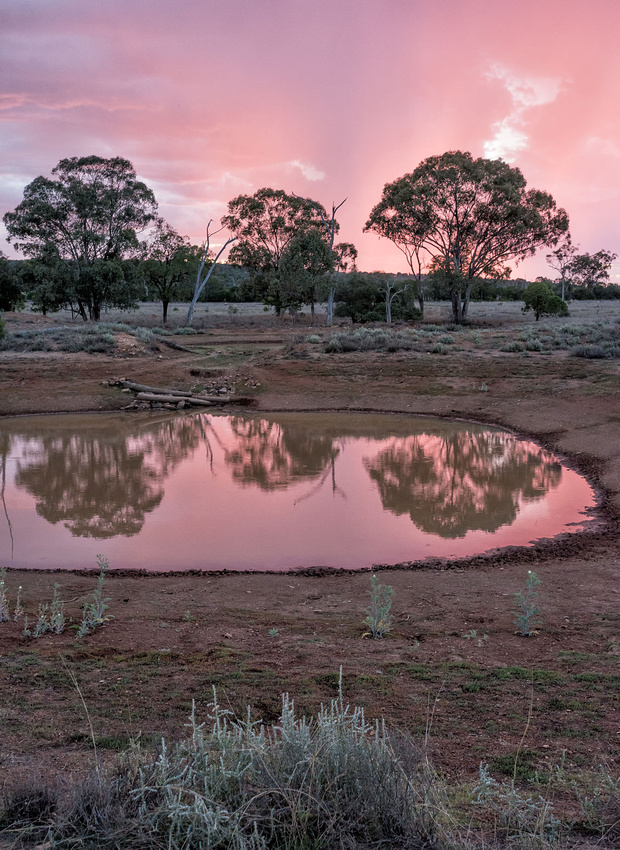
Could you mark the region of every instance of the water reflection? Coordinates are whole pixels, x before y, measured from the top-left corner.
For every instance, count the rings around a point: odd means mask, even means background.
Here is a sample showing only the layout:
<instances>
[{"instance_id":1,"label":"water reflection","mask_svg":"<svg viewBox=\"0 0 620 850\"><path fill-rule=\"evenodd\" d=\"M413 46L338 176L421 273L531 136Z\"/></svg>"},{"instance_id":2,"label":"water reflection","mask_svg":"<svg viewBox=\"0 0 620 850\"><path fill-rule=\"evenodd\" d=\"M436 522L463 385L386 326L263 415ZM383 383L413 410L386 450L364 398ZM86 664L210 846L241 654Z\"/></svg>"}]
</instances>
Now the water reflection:
<instances>
[{"instance_id":1,"label":"water reflection","mask_svg":"<svg viewBox=\"0 0 620 850\"><path fill-rule=\"evenodd\" d=\"M100 435L89 431L85 433L52 433L28 439L16 468L15 483L34 496L38 514L52 524L62 522L73 535L81 537L110 538L118 535L131 536L140 533L146 516L160 504L164 494L164 479L200 442L202 431L200 420L186 419L159 423L154 430L121 434L110 432Z\"/></svg>"},{"instance_id":2,"label":"water reflection","mask_svg":"<svg viewBox=\"0 0 620 850\"><path fill-rule=\"evenodd\" d=\"M330 414L287 414L243 417L206 414L176 416L130 415L37 417L0 421L0 565L78 568L94 562L94 540L105 539L105 554L118 567L155 569L283 569L321 565L355 568L378 562L394 563L432 555L450 557L472 554L498 546L518 545L578 528L585 508L593 503L593 493L582 477L560 465L554 456L501 430L467 424L376 415Z\"/></svg>"},{"instance_id":3,"label":"water reflection","mask_svg":"<svg viewBox=\"0 0 620 850\"><path fill-rule=\"evenodd\" d=\"M516 440L513 436L502 432L473 432L464 430L447 436L426 434L394 439L373 460L365 459L364 465L379 490L384 508L398 515L408 514L415 525L423 531L450 538L463 537L468 531L476 529L491 532L515 521L521 501L532 501L542 499L549 489L557 487L562 479L562 466L553 456L533 444Z\"/></svg>"},{"instance_id":4,"label":"water reflection","mask_svg":"<svg viewBox=\"0 0 620 850\"><path fill-rule=\"evenodd\" d=\"M264 490L287 487L301 479L318 477L336 458L340 449L329 436L325 436L303 423L292 423L284 424L264 419L250 419L232 416L230 425L236 442L226 451L226 462L230 467L234 479L244 486L255 485Z\"/></svg>"}]
</instances>

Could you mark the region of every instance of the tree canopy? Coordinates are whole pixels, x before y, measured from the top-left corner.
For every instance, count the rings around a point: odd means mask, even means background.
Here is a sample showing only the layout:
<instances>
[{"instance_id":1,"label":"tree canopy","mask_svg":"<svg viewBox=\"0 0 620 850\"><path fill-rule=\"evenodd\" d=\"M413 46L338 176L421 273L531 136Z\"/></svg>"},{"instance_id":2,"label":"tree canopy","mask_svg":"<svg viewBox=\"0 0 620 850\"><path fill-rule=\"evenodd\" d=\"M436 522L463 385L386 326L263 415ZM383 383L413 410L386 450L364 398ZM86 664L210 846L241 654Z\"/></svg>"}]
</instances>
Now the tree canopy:
<instances>
[{"instance_id":1,"label":"tree canopy","mask_svg":"<svg viewBox=\"0 0 620 850\"><path fill-rule=\"evenodd\" d=\"M167 322L169 301L178 298L182 290L196 274L201 248L191 245L188 238L180 236L173 228L161 219L158 219L155 227L144 245L142 270L147 283L157 294L162 302L162 319L164 326Z\"/></svg>"},{"instance_id":2,"label":"tree canopy","mask_svg":"<svg viewBox=\"0 0 620 850\"><path fill-rule=\"evenodd\" d=\"M11 310L20 305L24 300L20 277L16 269L15 264L6 258L4 254L0 251L0 311Z\"/></svg>"},{"instance_id":3,"label":"tree canopy","mask_svg":"<svg viewBox=\"0 0 620 850\"><path fill-rule=\"evenodd\" d=\"M284 305L277 275L283 257L292 239L310 228L322 229L327 216L325 209L319 203L271 188L263 188L251 195L241 195L228 202L228 215L221 218L221 223L233 233L238 240L229 253L229 262L237 263L252 270L257 280L261 297L268 303L272 303L278 313ZM339 229L336 222L334 232Z\"/></svg>"},{"instance_id":4,"label":"tree canopy","mask_svg":"<svg viewBox=\"0 0 620 850\"><path fill-rule=\"evenodd\" d=\"M39 257L53 248L61 259L71 262L73 275L72 289L68 299L75 303L82 317L98 319L102 306L129 306L136 294L128 290L130 276L121 261L135 256L138 250L138 234L155 221L157 205L153 192L138 179L130 161L118 157L107 159L96 156L62 159L52 171L53 179L39 176L25 188L23 200L14 211L5 214L4 219L10 242L28 257Z\"/></svg>"},{"instance_id":5,"label":"tree canopy","mask_svg":"<svg viewBox=\"0 0 620 850\"><path fill-rule=\"evenodd\" d=\"M570 233L567 233L565 237L551 253L547 254L546 259L550 267L559 273L557 280L561 287L561 296L564 301L567 295L579 298L588 297L594 297L595 290L600 292L600 288L609 285L609 272L617 254L605 250L601 250L593 254L586 253L578 254L578 246L572 244Z\"/></svg>"},{"instance_id":6,"label":"tree canopy","mask_svg":"<svg viewBox=\"0 0 620 850\"><path fill-rule=\"evenodd\" d=\"M522 297L524 302L523 313L533 309L536 321L542 316L568 316L568 308L565 302L559 296L555 295L548 282L543 280L539 280L529 284Z\"/></svg>"},{"instance_id":7,"label":"tree canopy","mask_svg":"<svg viewBox=\"0 0 620 850\"><path fill-rule=\"evenodd\" d=\"M385 186L381 200L373 209L364 229L389 239L403 252L412 271L420 280L422 268L440 264L451 277L453 316L456 322L466 320L472 283L475 278L500 278L509 275L507 263L531 256L542 246L553 246L568 229L568 216L547 192L526 188L526 182L520 170L500 160L475 159L468 153L454 151L426 159L412 172Z\"/></svg>"}]
</instances>

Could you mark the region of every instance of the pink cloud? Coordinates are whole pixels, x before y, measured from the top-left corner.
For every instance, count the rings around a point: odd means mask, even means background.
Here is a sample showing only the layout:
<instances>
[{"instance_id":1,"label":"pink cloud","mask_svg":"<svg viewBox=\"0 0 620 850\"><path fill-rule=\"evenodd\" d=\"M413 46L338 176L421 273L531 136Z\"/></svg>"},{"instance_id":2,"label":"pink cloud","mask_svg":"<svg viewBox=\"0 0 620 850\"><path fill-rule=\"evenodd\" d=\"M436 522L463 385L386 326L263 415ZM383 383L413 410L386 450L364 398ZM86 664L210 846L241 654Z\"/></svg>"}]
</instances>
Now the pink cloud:
<instances>
[{"instance_id":1,"label":"pink cloud","mask_svg":"<svg viewBox=\"0 0 620 850\"><path fill-rule=\"evenodd\" d=\"M221 215L229 198L269 185L312 196L326 205L348 198L340 213L341 238L357 243L362 268L404 270L399 252L389 244L361 231L385 184L412 170L424 157L453 149L467 150L480 157L494 138L493 156L505 151L523 171L530 185L550 191L571 216L573 237L585 250L620 249L614 223L620 186L617 165L620 131L616 100L620 84L620 65L615 44L620 8L614 0L554 0L499 3L495 0L435 0L431 3L414 0L262 0L261 4L244 0L147 0L109 0L105 5L67 0L4 0L0 18L0 213L20 202L24 185L39 174L48 174L61 157L95 154L129 157L142 178L157 190L162 214L179 230L199 242L207 219ZM546 271L543 256L522 268L533 275Z\"/></svg>"}]
</instances>

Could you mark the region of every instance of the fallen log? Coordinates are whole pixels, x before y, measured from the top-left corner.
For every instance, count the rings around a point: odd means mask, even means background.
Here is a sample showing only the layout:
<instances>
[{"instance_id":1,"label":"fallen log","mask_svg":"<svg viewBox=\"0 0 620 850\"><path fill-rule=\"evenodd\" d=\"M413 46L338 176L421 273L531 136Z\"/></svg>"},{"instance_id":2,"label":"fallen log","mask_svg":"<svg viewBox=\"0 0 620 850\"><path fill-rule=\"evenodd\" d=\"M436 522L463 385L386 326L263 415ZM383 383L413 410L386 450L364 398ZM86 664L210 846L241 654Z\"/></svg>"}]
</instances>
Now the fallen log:
<instances>
[{"instance_id":1,"label":"fallen log","mask_svg":"<svg viewBox=\"0 0 620 850\"><path fill-rule=\"evenodd\" d=\"M195 354L195 351L188 347L180 344L166 337L154 335L156 342L164 345L172 349L184 352Z\"/></svg>"},{"instance_id":2,"label":"fallen log","mask_svg":"<svg viewBox=\"0 0 620 850\"><path fill-rule=\"evenodd\" d=\"M208 407L213 406L214 401L208 399L193 397L180 397L177 395L165 395L161 393L157 393L139 392L135 398L139 401L143 401L159 403L168 403L177 404L182 401L193 406L204 406Z\"/></svg>"},{"instance_id":3,"label":"fallen log","mask_svg":"<svg viewBox=\"0 0 620 850\"><path fill-rule=\"evenodd\" d=\"M124 387L128 388L136 392L144 392L165 395L182 397L183 398L191 397L195 394L190 391L182 391L178 390L153 387L126 380L123 380L119 383Z\"/></svg>"}]
</instances>

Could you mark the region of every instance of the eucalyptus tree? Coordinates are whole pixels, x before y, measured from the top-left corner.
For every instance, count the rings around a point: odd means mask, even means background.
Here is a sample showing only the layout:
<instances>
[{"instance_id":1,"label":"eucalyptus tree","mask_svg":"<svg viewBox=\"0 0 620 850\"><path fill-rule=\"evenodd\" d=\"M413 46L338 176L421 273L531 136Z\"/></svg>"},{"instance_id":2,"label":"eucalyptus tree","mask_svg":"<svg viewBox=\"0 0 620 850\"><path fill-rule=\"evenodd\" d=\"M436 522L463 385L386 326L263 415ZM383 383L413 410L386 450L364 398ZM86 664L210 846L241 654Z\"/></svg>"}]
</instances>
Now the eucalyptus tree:
<instances>
[{"instance_id":1,"label":"eucalyptus tree","mask_svg":"<svg viewBox=\"0 0 620 850\"><path fill-rule=\"evenodd\" d=\"M21 305L24 300L24 295L18 270L15 262L10 260L0 251L0 311L8 310L12 310Z\"/></svg>"},{"instance_id":2,"label":"eucalyptus tree","mask_svg":"<svg viewBox=\"0 0 620 850\"><path fill-rule=\"evenodd\" d=\"M571 273L571 266L574 259L577 254L578 247L573 245L570 232L567 231L564 237L552 252L546 255L547 264L555 271L559 272L559 282L561 286L561 299L565 302L567 286L570 281Z\"/></svg>"},{"instance_id":3,"label":"eucalyptus tree","mask_svg":"<svg viewBox=\"0 0 620 850\"><path fill-rule=\"evenodd\" d=\"M192 245L187 237L182 237L169 225L159 218L149 238L144 244L142 259L142 271L147 282L154 289L162 303L162 319L164 326L167 322L168 308L170 301L178 299L192 276L196 274L200 249Z\"/></svg>"},{"instance_id":4,"label":"eucalyptus tree","mask_svg":"<svg viewBox=\"0 0 620 850\"><path fill-rule=\"evenodd\" d=\"M573 257L569 267L569 277L572 287L592 295L596 287L605 286L609 281L609 272L617 254L603 249L593 254L586 253L582 254L577 254Z\"/></svg>"},{"instance_id":5,"label":"eucalyptus tree","mask_svg":"<svg viewBox=\"0 0 620 850\"><path fill-rule=\"evenodd\" d=\"M322 207L310 199L305 199L317 212L321 218L327 239L330 253L332 257L332 274L328 277L327 306L327 326L333 326L334 300L338 282L337 273L342 273L354 271L356 267L357 251L353 243L344 243L334 244L335 236L339 229L336 219L336 213L343 206L347 199L346 198L337 205L333 202L331 214L329 218Z\"/></svg>"},{"instance_id":6,"label":"eucalyptus tree","mask_svg":"<svg viewBox=\"0 0 620 850\"><path fill-rule=\"evenodd\" d=\"M453 318L458 323L466 321L472 285L476 278L501 278L506 276L509 262L523 260L544 246L554 246L568 230L568 216L547 192L526 188L526 182L520 170L500 160L475 159L468 153L456 151L427 158L413 172L385 185L381 200L373 209L364 228L390 240L403 252L419 285L417 295L421 296L421 273L429 264L442 265L450 275Z\"/></svg>"},{"instance_id":7,"label":"eucalyptus tree","mask_svg":"<svg viewBox=\"0 0 620 850\"><path fill-rule=\"evenodd\" d=\"M271 188L263 188L251 195L240 195L228 202L228 214L221 219L222 224L232 233L236 241L229 255L229 261L246 267L253 272L261 296L266 303L271 303L279 314L283 306L279 284L278 273L283 256L291 240L301 232L313 227L321 228L327 215L325 209L318 203Z\"/></svg>"},{"instance_id":8,"label":"eucalyptus tree","mask_svg":"<svg viewBox=\"0 0 620 850\"><path fill-rule=\"evenodd\" d=\"M283 307L295 307L305 303L310 305L312 317L315 317L315 305L319 297L321 286L334 270L334 255L322 232L314 226L301 231L290 240L281 258L278 275L282 303Z\"/></svg>"},{"instance_id":9,"label":"eucalyptus tree","mask_svg":"<svg viewBox=\"0 0 620 850\"><path fill-rule=\"evenodd\" d=\"M71 288L66 298L74 303L83 319L98 319L103 306L129 307L137 296L137 279L122 261L138 256L138 237L156 218L157 203L151 189L138 179L131 162L119 157L108 159L96 156L62 159L52 171L53 178L38 177L24 188L24 198L14 211L5 214L4 219L9 241L27 257L37 257L53 248L61 259L70 263L72 272Z\"/></svg>"}]
</instances>

